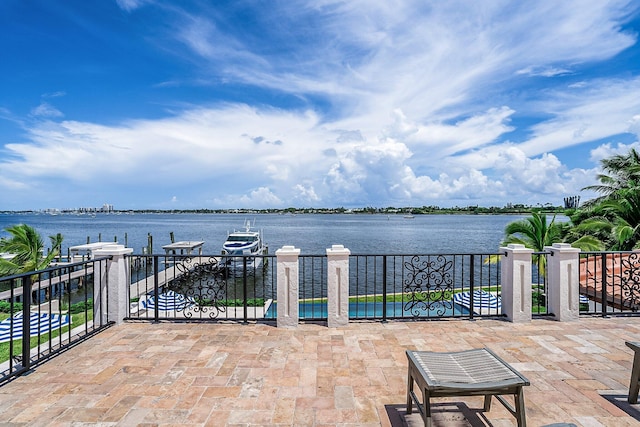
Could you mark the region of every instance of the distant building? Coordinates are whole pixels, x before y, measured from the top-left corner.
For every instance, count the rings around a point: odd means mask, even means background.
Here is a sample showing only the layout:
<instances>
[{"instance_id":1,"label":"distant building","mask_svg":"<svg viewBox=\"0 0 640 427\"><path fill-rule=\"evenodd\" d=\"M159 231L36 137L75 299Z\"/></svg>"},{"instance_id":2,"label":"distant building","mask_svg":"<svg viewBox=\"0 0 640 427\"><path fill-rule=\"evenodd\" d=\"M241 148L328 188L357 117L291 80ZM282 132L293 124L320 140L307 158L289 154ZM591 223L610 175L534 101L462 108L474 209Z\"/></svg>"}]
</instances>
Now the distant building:
<instances>
[{"instance_id":1,"label":"distant building","mask_svg":"<svg viewBox=\"0 0 640 427\"><path fill-rule=\"evenodd\" d=\"M571 196L569 197L565 197L564 200L564 208L567 209L577 209L579 206L580 200L580 196Z\"/></svg>"}]
</instances>

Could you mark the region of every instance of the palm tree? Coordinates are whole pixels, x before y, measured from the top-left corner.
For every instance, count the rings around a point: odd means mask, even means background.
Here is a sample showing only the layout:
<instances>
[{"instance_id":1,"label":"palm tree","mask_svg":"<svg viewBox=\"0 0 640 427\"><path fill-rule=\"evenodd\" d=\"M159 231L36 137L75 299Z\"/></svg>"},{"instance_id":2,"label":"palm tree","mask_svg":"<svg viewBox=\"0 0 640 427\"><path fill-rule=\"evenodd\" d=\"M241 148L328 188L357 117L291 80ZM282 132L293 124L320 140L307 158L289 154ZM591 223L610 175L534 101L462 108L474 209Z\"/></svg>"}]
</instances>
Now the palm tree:
<instances>
[{"instance_id":1,"label":"palm tree","mask_svg":"<svg viewBox=\"0 0 640 427\"><path fill-rule=\"evenodd\" d=\"M612 250L630 250L640 248L640 153L632 148L627 154L615 155L601 161L602 171L607 172L597 176L601 184L587 187L583 190L594 190L602 195L584 204L585 209L580 212L576 212L576 226L572 232L580 234L593 236L606 243L606 248Z\"/></svg>"},{"instance_id":2,"label":"palm tree","mask_svg":"<svg viewBox=\"0 0 640 427\"><path fill-rule=\"evenodd\" d=\"M531 217L521 220L509 223L505 229L505 237L502 244L505 245L516 243L521 244L537 252L544 252L544 247L560 241L561 233L561 228L555 221L555 214L550 223L547 223L547 216L536 211L532 211Z\"/></svg>"},{"instance_id":3,"label":"palm tree","mask_svg":"<svg viewBox=\"0 0 640 427\"><path fill-rule=\"evenodd\" d=\"M621 189L622 190L640 187L640 154L633 147L626 155L618 154L606 159L601 160L602 170L607 173L598 174L599 185L594 185L585 187L581 190L590 190L601 194L601 196L586 202L584 207L593 207L604 201L619 198Z\"/></svg>"},{"instance_id":4,"label":"palm tree","mask_svg":"<svg viewBox=\"0 0 640 427\"><path fill-rule=\"evenodd\" d=\"M574 229L571 223L562 223L556 222L556 214L548 223L547 215L533 210L531 217L509 223L505 228L505 237L502 242L501 246L506 246L509 244L521 244L534 251L532 261L537 265L540 274L544 275L546 271L546 256L542 254L547 246L551 246L555 243L564 242L570 242L572 246L583 250L592 251L602 250L604 246L600 240L590 235L583 235L571 234ZM488 262L493 262L498 261L493 259Z\"/></svg>"},{"instance_id":5,"label":"palm tree","mask_svg":"<svg viewBox=\"0 0 640 427\"><path fill-rule=\"evenodd\" d=\"M502 243L503 247L509 244L521 244L534 251L533 261L538 267L541 274L544 274L546 267L546 258L535 253L538 252L543 252L545 247L561 241L562 228L555 222L555 214L549 224L547 221L547 216L537 211L533 211L531 217L509 223L505 229L505 237Z\"/></svg>"},{"instance_id":6,"label":"palm tree","mask_svg":"<svg viewBox=\"0 0 640 427\"><path fill-rule=\"evenodd\" d=\"M47 268L55 257L59 254L63 238L60 234L49 237L51 242L52 249L45 257L43 240L37 231L31 226L24 224L20 224L9 227L5 229L11 236L10 238L4 238L0 239L0 252L5 252L15 255L10 259L0 259L0 276L23 273L40 270Z\"/></svg>"},{"instance_id":7,"label":"palm tree","mask_svg":"<svg viewBox=\"0 0 640 427\"><path fill-rule=\"evenodd\" d=\"M617 198L603 201L593 209L594 216L582 222L576 229L581 230L587 230L593 234L597 233L609 235L608 246L610 250L626 251L640 248L640 191L634 189L618 190Z\"/></svg>"}]
</instances>

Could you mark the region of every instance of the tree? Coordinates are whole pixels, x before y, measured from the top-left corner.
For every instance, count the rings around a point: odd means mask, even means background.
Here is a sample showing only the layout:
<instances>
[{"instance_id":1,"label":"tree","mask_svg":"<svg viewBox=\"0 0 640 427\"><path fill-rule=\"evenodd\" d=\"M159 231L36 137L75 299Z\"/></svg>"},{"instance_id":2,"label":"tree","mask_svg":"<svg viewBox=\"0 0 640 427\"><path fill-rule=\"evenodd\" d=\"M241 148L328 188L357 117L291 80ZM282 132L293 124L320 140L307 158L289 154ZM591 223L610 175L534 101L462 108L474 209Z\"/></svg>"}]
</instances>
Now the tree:
<instances>
[{"instance_id":1,"label":"tree","mask_svg":"<svg viewBox=\"0 0 640 427\"><path fill-rule=\"evenodd\" d=\"M638 189L640 184L640 154L633 148L625 155L620 154L601 160L601 166L604 173L597 175L600 184L585 187L581 190L590 190L601 194L601 196L586 202L584 206L588 207L595 206L605 201L618 199L621 194L621 190L634 189Z\"/></svg>"},{"instance_id":2,"label":"tree","mask_svg":"<svg viewBox=\"0 0 640 427\"><path fill-rule=\"evenodd\" d=\"M603 246L602 242L592 236L581 236L573 235L569 232L573 229L572 223L561 223L557 222L555 213L549 223L547 219L547 215L533 210L531 217L509 223L505 228L505 237L502 242L503 247L512 244L521 244L534 251L532 260L538 267L540 274L544 275L546 271L546 256L543 254L537 254L544 252L546 246L551 246L555 243L566 242L570 242L573 246L583 250L592 251L602 250ZM496 260L490 260L491 263Z\"/></svg>"},{"instance_id":3,"label":"tree","mask_svg":"<svg viewBox=\"0 0 640 427\"><path fill-rule=\"evenodd\" d=\"M600 162L604 173L598 175L599 185L586 187L582 190L594 190L602 195L584 204L584 210L574 215L576 226L572 233L593 236L604 242L607 249L612 250L632 250L640 247L640 153L633 148L626 154L615 155Z\"/></svg>"},{"instance_id":4,"label":"tree","mask_svg":"<svg viewBox=\"0 0 640 427\"><path fill-rule=\"evenodd\" d=\"M14 255L12 259L0 259L0 276L31 272L47 268L55 257L59 254L63 238L60 234L49 237L52 247L51 251L45 256L43 240L37 231L31 226L24 224L20 224L9 227L5 229L12 237L0 239L0 252L5 252Z\"/></svg>"},{"instance_id":5,"label":"tree","mask_svg":"<svg viewBox=\"0 0 640 427\"><path fill-rule=\"evenodd\" d=\"M543 252L545 247L561 241L561 229L555 221L555 214L549 224L547 221L547 216L537 211L533 211L531 217L521 220L509 223L505 229L505 237L502 243L504 245L518 243L537 252Z\"/></svg>"},{"instance_id":6,"label":"tree","mask_svg":"<svg viewBox=\"0 0 640 427\"><path fill-rule=\"evenodd\" d=\"M592 212L593 216L580 224L576 229L579 230L587 230L594 234L599 233L600 235L608 233L608 248L611 250L626 251L640 248L640 191L631 189L617 191L617 198L602 201Z\"/></svg>"}]
</instances>

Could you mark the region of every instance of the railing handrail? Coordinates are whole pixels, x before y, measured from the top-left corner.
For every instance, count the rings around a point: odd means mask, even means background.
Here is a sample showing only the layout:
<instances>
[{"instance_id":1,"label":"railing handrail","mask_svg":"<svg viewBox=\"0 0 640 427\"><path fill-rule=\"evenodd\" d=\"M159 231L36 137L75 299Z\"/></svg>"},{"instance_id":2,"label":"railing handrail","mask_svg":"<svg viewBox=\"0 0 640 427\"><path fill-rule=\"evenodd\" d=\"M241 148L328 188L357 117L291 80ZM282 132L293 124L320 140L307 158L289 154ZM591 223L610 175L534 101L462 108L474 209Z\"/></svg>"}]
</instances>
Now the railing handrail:
<instances>
[{"instance_id":1,"label":"railing handrail","mask_svg":"<svg viewBox=\"0 0 640 427\"><path fill-rule=\"evenodd\" d=\"M36 275L53 271L57 271L73 267L82 266L88 263L102 261L112 259L112 256L103 256L70 263L62 263L58 262L51 266L45 269L28 272L17 273L9 276L0 276L0 282L5 281L9 281L21 278L27 276Z\"/></svg>"}]
</instances>

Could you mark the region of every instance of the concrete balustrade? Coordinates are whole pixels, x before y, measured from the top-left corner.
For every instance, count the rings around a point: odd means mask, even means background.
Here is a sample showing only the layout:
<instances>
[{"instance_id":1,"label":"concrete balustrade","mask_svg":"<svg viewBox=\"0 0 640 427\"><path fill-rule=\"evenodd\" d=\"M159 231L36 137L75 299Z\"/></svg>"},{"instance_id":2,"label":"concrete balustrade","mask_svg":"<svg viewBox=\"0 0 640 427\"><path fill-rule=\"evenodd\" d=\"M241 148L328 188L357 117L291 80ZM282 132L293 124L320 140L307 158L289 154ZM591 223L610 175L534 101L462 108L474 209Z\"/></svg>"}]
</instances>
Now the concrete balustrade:
<instances>
[{"instance_id":1,"label":"concrete balustrade","mask_svg":"<svg viewBox=\"0 0 640 427\"><path fill-rule=\"evenodd\" d=\"M548 284L547 282L548 309L556 320L561 321L575 321L579 319L579 259L580 249L574 248L569 244L563 243L556 243L549 247L545 247L545 251L552 253L547 259L547 264Z\"/></svg>"},{"instance_id":2,"label":"concrete balustrade","mask_svg":"<svg viewBox=\"0 0 640 427\"><path fill-rule=\"evenodd\" d=\"M284 246L276 251L277 263L277 327L297 327L299 319L299 261L300 249L297 249L293 246Z\"/></svg>"},{"instance_id":3,"label":"concrete balustrade","mask_svg":"<svg viewBox=\"0 0 640 427\"><path fill-rule=\"evenodd\" d=\"M93 258L99 258L108 256L112 258L106 263L106 267L100 271L94 271L94 278L93 302L94 306L94 323L101 325L105 324L109 321L113 321L117 324L121 324L128 314L129 302L129 259L125 256L133 253L133 249L127 248L123 245L108 245L93 251ZM107 293L107 286L110 287Z\"/></svg>"},{"instance_id":4,"label":"concrete balustrade","mask_svg":"<svg viewBox=\"0 0 640 427\"><path fill-rule=\"evenodd\" d=\"M521 244L511 244L506 247L501 247L499 251L504 252L501 261L501 299L502 311L507 317L509 321L518 323L531 321L532 317L531 309L532 305L531 293L532 285L532 263L531 261L533 250L527 248Z\"/></svg>"},{"instance_id":5,"label":"concrete balustrade","mask_svg":"<svg viewBox=\"0 0 640 427\"><path fill-rule=\"evenodd\" d=\"M328 327L333 327L346 326L349 322L349 260L350 250L341 245L333 245L332 248L326 250L327 256L327 295Z\"/></svg>"}]
</instances>

